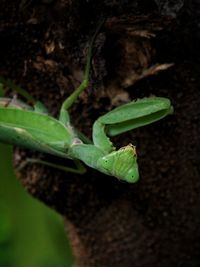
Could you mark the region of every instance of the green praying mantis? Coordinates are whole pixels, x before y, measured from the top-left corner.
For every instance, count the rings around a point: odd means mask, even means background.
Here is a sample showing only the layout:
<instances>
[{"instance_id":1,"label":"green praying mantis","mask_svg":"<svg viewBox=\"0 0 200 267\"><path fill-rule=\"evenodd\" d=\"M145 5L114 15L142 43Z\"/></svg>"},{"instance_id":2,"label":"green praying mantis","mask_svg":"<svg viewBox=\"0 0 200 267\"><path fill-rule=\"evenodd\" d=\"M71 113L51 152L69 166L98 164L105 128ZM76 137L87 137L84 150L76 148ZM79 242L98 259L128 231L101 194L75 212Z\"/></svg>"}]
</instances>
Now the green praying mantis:
<instances>
[{"instance_id":1,"label":"green praying mantis","mask_svg":"<svg viewBox=\"0 0 200 267\"><path fill-rule=\"evenodd\" d=\"M159 120L172 113L173 109L169 99L161 97L152 97L140 99L120 106L101 116L94 122L92 132L92 142L72 126L69 114L69 109L83 91L88 87L90 74L90 69L92 54L92 49L96 34L96 32L91 41L88 51L87 61L83 80L79 87L65 100L61 106L59 118L57 119L49 115L45 106L41 103L37 102L32 106L18 100L2 97L0 99L0 142L7 143L50 154L59 157L74 160L76 168L61 166L38 159L27 159L23 166L29 163L40 163L48 166L57 168L67 172L72 172L81 174L87 171L82 163L107 175L116 177L120 180L132 183L136 182L139 178L136 149L132 144L116 149L109 137L116 136L139 127L147 125ZM5 85L5 80L0 79L1 84Z\"/></svg>"}]
</instances>

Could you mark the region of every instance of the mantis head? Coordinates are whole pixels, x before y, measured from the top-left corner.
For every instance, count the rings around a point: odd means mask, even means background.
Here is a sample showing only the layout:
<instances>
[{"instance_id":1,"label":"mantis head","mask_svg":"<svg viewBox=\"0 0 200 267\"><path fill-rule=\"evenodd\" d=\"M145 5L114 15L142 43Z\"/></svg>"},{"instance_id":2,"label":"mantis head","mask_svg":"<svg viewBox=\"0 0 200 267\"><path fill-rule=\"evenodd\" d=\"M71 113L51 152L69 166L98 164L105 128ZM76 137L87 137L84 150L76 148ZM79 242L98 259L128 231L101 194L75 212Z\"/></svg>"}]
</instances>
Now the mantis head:
<instances>
[{"instance_id":1,"label":"mantis head","mask_svg":"<svg viewBox=\"0 0 200 267\"><path fill-rule=\"evenodd\" d=\"M130 144L124 147L123 147L116 151L112 152L108 155L104 156L98 160L98 165L100 170L108 175L114 176L121 180L131 183L137 182L139 178L139 175L137 161L136 148L132 145Z\"/></svg>"}]
</instances>

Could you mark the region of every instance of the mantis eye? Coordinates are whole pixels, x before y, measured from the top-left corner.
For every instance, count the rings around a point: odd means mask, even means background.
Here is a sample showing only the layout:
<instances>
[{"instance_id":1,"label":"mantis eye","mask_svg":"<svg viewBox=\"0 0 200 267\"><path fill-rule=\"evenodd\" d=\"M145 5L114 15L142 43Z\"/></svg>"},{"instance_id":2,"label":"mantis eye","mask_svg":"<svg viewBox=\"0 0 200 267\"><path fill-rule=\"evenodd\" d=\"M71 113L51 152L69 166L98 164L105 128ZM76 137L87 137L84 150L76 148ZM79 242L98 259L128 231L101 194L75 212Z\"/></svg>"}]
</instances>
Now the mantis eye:
<instances>
[{"instance_id":1,"label":"mantis eye","mask_svg":"<svg viewBox=\"0 0 200 267\"><path fill-rule=\"evenodd\" d=\"M131 145L128 145L128 146L121 148L117 151L112 152L109 154L99 159L98 162L99 169L105 173L109 175L117 177L118 179L126 181L130 183L134 183L138 181L139 177L138 167L137 162L137 157L135 147Z\"/></svg>"}]
</instances>

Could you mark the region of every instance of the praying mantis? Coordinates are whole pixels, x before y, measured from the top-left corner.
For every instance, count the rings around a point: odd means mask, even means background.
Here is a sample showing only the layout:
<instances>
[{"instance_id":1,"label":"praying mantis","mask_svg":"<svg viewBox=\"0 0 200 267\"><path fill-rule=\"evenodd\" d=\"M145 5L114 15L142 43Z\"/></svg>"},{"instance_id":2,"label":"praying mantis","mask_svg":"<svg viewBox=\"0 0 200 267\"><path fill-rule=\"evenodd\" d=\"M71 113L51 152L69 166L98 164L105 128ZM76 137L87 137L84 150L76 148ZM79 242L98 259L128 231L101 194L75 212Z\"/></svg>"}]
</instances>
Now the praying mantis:
<instances>
[{"instance_id":1,"label":"praying mantis","mask_svg":"<svg viewBox=\"0 0 200 267\"><path fill-rule=\"evenodd\" d=\"M92 39L89 47L86 65L84 74L84 78L79 87L62 103L60 111L59 118L57 119L49 115L45 106L41 103L37 102L32 106L18 100L0 97L0 142L7 143L50 154L62 158L74 160L76 168L61 166L38 159L27 159L23 164L32 163L38 163L57 168L67 172L83 174L86 170L82 162L86 165L107 175L115 177L122 181L133 183L137 182L139 178L136 149L132 144L116 149L109 137L116 136L139 127L147 125L157 121L172 113L173 109L169 99L162 97L152 97L140 99L120 106L101 116L94 122L92 130L92 142L72 126L69 114L69 109L83 91L88 87L90 75L90 69L92 54L92 48L97 32L96 32ZM0 83L4 84L5 80L0 79Z\"/></svg>"}]
</instances>

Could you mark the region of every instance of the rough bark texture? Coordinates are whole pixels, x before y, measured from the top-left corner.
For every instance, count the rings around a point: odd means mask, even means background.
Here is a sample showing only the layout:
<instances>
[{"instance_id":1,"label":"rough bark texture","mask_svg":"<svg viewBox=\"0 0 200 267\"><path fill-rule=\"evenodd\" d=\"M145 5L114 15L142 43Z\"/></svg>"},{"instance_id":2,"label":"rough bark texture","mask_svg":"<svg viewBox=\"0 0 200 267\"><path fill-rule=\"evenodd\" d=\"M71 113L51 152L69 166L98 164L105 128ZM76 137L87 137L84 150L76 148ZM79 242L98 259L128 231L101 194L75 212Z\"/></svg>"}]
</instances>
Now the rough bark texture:
<instances>
[{"instance_id":1,"label":"rough bark texture","mask_svg":"<svg viewBox=\"0 0 200 267\"><path fill-rule=\"evenodd\" d=\"M137 146L141 180L136 184L132 185L120 182L112 177L105 176L91 169L83 176L76 176L38 165L30 165L17 175L30 193L56 210L65 217L67 231L71 241L78 267L158 267L179 266L196 267L200 266L200 147L200 79L200 35L199 31L200 15L200 5L197 0L185 1L144 1L111 1L66 1L38 1L11 1L0 0L2 21L0 25L1 48L0 52L1 64L1 75L12 80L26 89L38 99L45 103L53 115L57 115L62 100L72 92L82 78L87 44L101 16L105 17L106 21L96 41L91 84L71 109L72 123L90 137L92 123L100 115L117 106L134 98L152 95L170 97L175 109L174 115L154 124L120 136L114 140L117 145L122 146L131 143ZM32 156L33 152L16 149L15 156L15 164L22 162L27 155ZM158 72L158 63L174 63L174 66L162 72ZM34 155L56 162L68 164L62 160L52 157L35 153Z\"/></svg>"}]
</instances>

